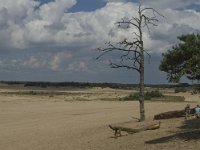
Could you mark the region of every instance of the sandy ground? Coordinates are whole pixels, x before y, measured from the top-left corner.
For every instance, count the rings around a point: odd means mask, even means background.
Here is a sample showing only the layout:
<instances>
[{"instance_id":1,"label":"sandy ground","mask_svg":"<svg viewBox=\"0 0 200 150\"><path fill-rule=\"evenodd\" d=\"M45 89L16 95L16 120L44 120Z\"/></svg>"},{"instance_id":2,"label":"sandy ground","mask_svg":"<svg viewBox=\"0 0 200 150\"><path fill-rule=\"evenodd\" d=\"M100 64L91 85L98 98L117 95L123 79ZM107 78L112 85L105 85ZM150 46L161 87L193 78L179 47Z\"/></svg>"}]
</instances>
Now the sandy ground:
<instances>
[{"instance_id":1,"label":"sandy ground","mask_svg":"<svg viewBox=\"0 0 200 150\"><path fill-rule=\"evenodd\" d=\"M172 110L183 109L186 103L172 103L152 102L148 102L145 104L147 121L140 123L134 118L139 116L139 107L138 102L103 101L66 101L52 98L48 99L44 97L34 96L30 97L26 96L12 95L0 95L0 150L131 150L136 149L153 150L168 149L175 150L179 149L183 150L194 149L199 149L200 145L200 121L191 117L188 121L183 118L166 120L162 121L160 129L146 131L130 135L123 133L123 136L117 139L113 138L113 132L108 127L109 124L113 124L137 128L149 123L153 121L153 115L163 112ZM185 96L188 96L187 100L191 101L196 100L197 96L192 98L188 95ZM192 106L196 106L196 102L191 104Z\"/></svg>"}]
</instances>

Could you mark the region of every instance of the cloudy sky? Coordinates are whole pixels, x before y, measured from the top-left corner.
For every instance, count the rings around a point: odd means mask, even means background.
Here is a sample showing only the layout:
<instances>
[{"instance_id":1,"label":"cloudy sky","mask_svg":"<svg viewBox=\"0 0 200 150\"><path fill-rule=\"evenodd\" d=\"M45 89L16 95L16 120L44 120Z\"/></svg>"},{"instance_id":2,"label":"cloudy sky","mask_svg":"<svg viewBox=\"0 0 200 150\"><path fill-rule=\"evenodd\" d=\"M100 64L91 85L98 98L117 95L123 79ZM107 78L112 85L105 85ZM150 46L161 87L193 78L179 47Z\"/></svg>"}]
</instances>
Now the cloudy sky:
<instances>
[{"instance_id":1,"label":"cloudy sky","mask_svg":"<svg viewBox=\"0 0 200 150\"><path fill-rule=\"evenodd\" d=\"M106 82L129 83L138 83L138 74L134 71L123 69L110 69L106 59L96 61L95 59L99 54L95 49L104 45L105 41L116 41L124 36L123 30L116 29L115 22L126 16L127 17L136 16L138 8L138 0L1 0L0 5L0 80L14 80L37 81L70 81L93 82ZM165 51L178 42L176 37L183 34L193 33L199 33L200 29L200 0L142 0L143 7L153 7L165 16L165 18L161 17L157 27L153 27L150 33L144 31L145 48L149 50L151 54L151 61L149 65L146 60L145 83L167 83L166 74L159 71L158 67L161 59L161 53Z\"/></svg>"}]
</instances>

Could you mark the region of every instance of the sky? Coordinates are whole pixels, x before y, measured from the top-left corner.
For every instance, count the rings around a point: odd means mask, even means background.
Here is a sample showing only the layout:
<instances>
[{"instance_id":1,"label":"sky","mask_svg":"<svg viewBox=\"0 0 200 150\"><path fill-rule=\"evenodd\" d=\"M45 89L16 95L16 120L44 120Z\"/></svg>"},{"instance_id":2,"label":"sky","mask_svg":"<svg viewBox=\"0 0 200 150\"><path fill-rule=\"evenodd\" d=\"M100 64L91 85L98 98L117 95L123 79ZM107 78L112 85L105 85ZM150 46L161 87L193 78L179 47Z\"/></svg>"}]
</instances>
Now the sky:
<instances>
[{"instance_id":1,"label":"sky","mask_svg":"<svg viewBox=\"0 0 200 150\"><path fill-rule=\"evenodd\" d=\"M1 0L0 5L0 80L23 81L42 81L63 82L70 81L79 82L102 82L125 83L138 83L139 79L138 73L132 70L120 69L113 69L109 67L108 62L109 57L105 57L100 60L94 59L100 54L94 49L104 46L105 41L109 41L118 42L128 35L127 31L121 30L117 28L115 22L125 17L132 17L137 15L138 5L138 0L13 0ZM178 43L177 36L184 34L199 33L200 29L200 0L142 0L141 2L143 7L153 7L166 17L159 17L158 26L152 27L150 32L144 29L144 45L151 55L150 64L146 59L145 64L145 83L150 84L163 84L168 83L166 79L166 73L159 71L158 67L162 58L161 54L169 49L174 45Z\"/></svg>"}]
</instances>

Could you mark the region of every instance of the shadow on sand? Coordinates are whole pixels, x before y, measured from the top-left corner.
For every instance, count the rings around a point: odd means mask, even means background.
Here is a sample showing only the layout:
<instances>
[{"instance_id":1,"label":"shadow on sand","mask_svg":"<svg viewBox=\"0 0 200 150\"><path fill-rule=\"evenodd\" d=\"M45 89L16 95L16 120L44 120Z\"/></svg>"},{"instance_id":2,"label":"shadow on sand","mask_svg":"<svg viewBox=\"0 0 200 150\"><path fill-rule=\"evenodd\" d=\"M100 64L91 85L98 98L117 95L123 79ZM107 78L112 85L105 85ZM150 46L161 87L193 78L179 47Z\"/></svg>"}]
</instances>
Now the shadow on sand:
<instances>
[{"instance_id":1,"label":"shadow on sand","mask_svg":"<svg viewBox=\"0 0 200 150\"><path fill-rule=\"evenodd\" d=\"M198 119L194 118L196 119L185 120L181 126L176 128L182 129L176 133L172 135L167 136L159 138L158 138L144 142L147 144L153 144L166 143L172 141L180 140L184 141L199 140L200 140L200 119Z\"/></svg>"}]
</instances>

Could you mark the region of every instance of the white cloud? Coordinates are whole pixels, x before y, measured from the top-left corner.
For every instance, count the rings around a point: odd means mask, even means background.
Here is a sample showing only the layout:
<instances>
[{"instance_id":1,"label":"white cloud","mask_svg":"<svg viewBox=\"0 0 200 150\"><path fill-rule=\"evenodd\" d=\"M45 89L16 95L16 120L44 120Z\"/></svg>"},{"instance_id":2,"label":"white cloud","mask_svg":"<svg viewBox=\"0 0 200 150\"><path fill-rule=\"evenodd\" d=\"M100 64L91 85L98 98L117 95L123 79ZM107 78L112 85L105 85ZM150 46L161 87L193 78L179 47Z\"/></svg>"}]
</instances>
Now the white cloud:
<instances>
[{"instance_id":1,"label":"white cloud","mask_svg":"<svg viewBox=\"0 0 200 150\"><path fill-rule=\"evenodd\" d=\"M44 64L40 63L40 61L36 58L33 56L31 56L27 61L26 59L23 63L23 66L29 68L38 68L44 66Z\"/></svg>"},{"instance_id":2,"label":"white cloud","mask_svg":"<svg viewBox=\"0 0 200 150\"><path fill-rule=\"evenodd\" d=\"M187 7L195 4L199 4L200 2L200 0L142 0L142 4L148 5L155 8L155 9L159 9L162 10L167 8L176 9L182 9L187 8Z\"/></svg>"},{"instance_id":3,"label":"white cloud","mask_svg":"<svg viewBox=\"0 0 200 150\"><path fill-rule=\"evenodd\" d=\"M14 1L10 0L2 0L0 4L0 19L1 23L0 24L0 30L4 30L3 34L0 31L0 37L5 37L6 34L10 40L8 47L16 48L20 49L29 48L29 43L39 43L52 42L52 38L54 37L54 33L47 29L46 27L62 21L60 19L65 15L65 11L66 11L74 5L75 5L76 1L74 0L56 0L52 2L42 5L39 8L39 2L38 2L34 0L18 0Z\"/></svg>"},{"instance_id":4,"label":"white cloud","mask_svg":"<svg viewBox=\"0 0 200 150\"><path fill-rule=\"evenodd\" d=\"M0 7L0 9L5 9L7 14L7 18L8 16L11 22L17 21L16 22L20 21L20 22L27 17L27 16L30 12L34 11L34 8L39 5L39 3L33 0L14 0L16 1L10 0L1 0Z\"/></svg>"},{"instance_id":5,"label":"white cloud","mask_svg":"<svg viewBox=\"0 0 200 150\"><path fill-rule=\"evenodd\" d=\"M54 71L58 71L64 69L60 67L64 67L60 65L63 63L65 64L63 65L68 65L64 63L69 61L68 60L72 58L72 55L64 52L60 52L56 54L55 54L49 62L50 68Z\"/></svg>"},{"instance_id":6,"label":"white cloud","mask_svg":"<svg viewBox=\"0 0 200 150\"><path fill-rule=\"evenodd\" d=\"M87 62L80 61L76 61L71 63L70 63L66 69L66 71L75 72L84 73L82 72L88 73L92 73L94 72L89 69L87 64L85 63Z\"/></svg>"},{"instance_id":7,"label":"white cloud","mask_svg":"<svg viewBox=\"0 0 200 150\"><path fill-rule=\"evenodd\" d=\"M91 56L91 50L103 45L105 41L117 41L127 36L131 37L133 30L122 30L115 27L115 22L126 16L126 17L137 16L138 4L127 2L124 0L104 0L108 2L105 7L96 10L92 12L85 12L71 13L67 11L76 4L76 0L57 0L44 4L40 6L38 2L34 0L2 0L0 4L0 52L8 50L14 54L20 49L20 53L24 50L27 56L28 51L34 51L35 54L32 53L25 58L21 58L17 59L13 58L9 60L1 60L9 69L12 64L16 64L20 67L25 68L31 68L30 66L37 68L45 67L51 70L56 71L64 70L73 71L92 72L90 65L87 60L96 56ZM161 53L177 42L177 36L193 32L200 32L200 13L193 9L184 9L194 4L196 5L200 3L200 0L185 0L169 1L163 0L143 0L142 3L146 6L151 6L161 11L165 18L160 17L160 22L157 27L151 29L150 36L146 29L144 33L145 48L149 50L153 53ZM42 53L41 57L38 53Z\"/></svg>"},{"instance_id":8,"label":"white cloud","mask_svg":"<svg viewBox=\"0 0 200 150\"><path fill-rule=\"evenodd\" d=\"M57 0L50 2L41 6L39 9L39 14L42 19L42 20L46 20L52 22L56 22L60 21L60 20L64 14L64 12L68 10L70 8L76 4L76 0Z\"/></svg>"},{"instance_id":9,"label":"white cloud","mask_svg":"<svg viewBox=\"0 0 200 150\"><path fill-rule=\"evenodd\" d=\"M24 26L26 27L24 31L27 34L23 37L26 39L23 39L28 41L26 42L35 43L41 43L52 42L53 36L55 35L53 35L49 32L48 31L45 27L46 26L50 25L50 22L43 20L34 20L29 22Z\"/></svg>"},{"instance_id":10,"label":"white cloud","mask_svg":"<svg viewBox=\"0 0 200 150\"><path fill-rule=\"evenodd\" d=\"M91 45L94 47L108 40L116 41L123 38L133 31L128 31L120 30L114 27L114 23L124 17L124 16L129 17L133 16L137 14L138 5L131 3L115 3L109 2L105 7L93 12L65 13L64 14L65 9L69 9L77 2L73 0L71 1L56 0L58 1L48 3L41 6L35 13L36 14L31 16L34 18L25 21L23 25L15 24L11 25L10 32L11 45L16 48L28 48L30 44L40 44L44 43L44 45L48 44L48 43L56 45L58 47L72 47L76 46L80 48L81 47L91 47ZM200 16L198 12L195 11L177 10L167 8L162 11L163 15L165 15L166 19L161 18L161 23L157 29L152 29L153 32L150 34L157 35L154 33L161 33L166 40L172 35L176 37L180 33L179 26L186 31L188 31L187 28L190 29L199 30L198 22ZM152 39L148 36L143 38L145 38L147 45L149 49L156 49L155 47L156 45L159 50L165 43L166 45L168 41L159 41L159 39ZM164 2L157 5L169 6L167 2ZM176 31L170 32L174 28L177 23ZM153 0L151 4L155 4ZM162 26L168 27L164 29Z\"/></svg>"}]
</instances>

